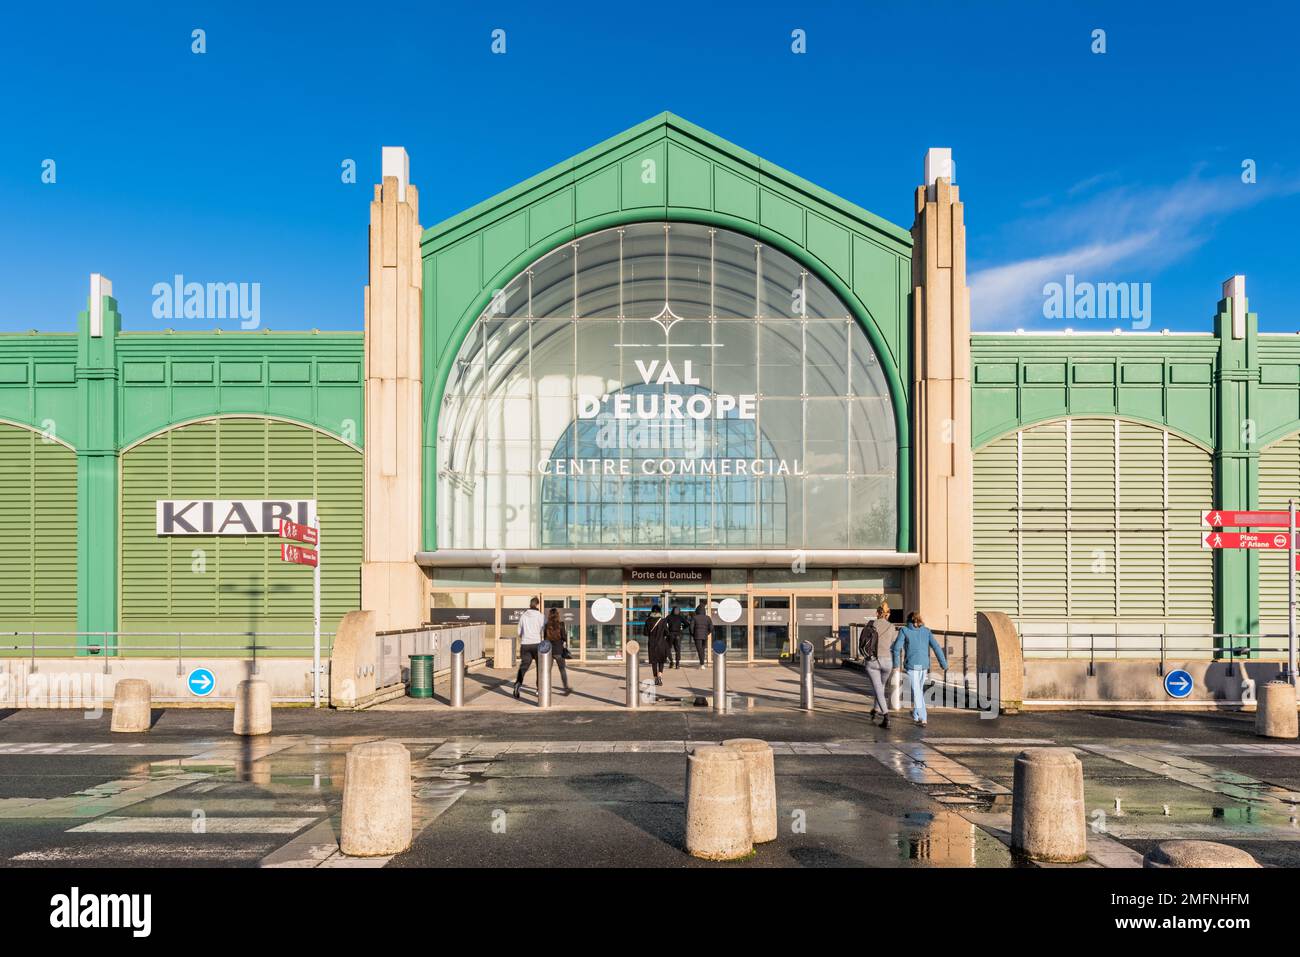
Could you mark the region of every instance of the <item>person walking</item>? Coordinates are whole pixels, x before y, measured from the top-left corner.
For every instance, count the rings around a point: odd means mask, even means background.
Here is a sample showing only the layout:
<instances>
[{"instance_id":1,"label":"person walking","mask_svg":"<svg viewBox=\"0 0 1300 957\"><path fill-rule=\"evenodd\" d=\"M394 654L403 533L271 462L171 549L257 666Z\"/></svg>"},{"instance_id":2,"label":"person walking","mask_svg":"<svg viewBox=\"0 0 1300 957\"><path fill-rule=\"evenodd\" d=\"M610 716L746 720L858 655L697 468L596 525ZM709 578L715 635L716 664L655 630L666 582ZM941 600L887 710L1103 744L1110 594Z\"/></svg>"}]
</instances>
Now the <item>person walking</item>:
<instances>
[{"instance_id":1,"label":"person walking","mask_svg":"<svg viewBox=\"0 0 1300 957\"><path fill-rule=\"evenodd\" d=\"M571 695L572 691L568 680L566 663L568 635L566 626L560 615L559 609L553 607L548 612L544 635L545 639L552 644L552 664L558 664L562 679L565 696Z\"/></svg>"},{"instance_id":2,"label":"person walking","mask_svg":"<svg viewBox=\"0 0 1300 957\"><path fill-rule=\"evenodd\" d=\"M943 650L929 629L925 626L919 613L913 611L908 616L908 624L901 629L891 648L894 668L899 667L901 658L905 662L913 704L913 719L919 727L927 727L927 714L924 696L924 682L930 666L930 651L934 651L943 670L948 670L948 663Z\"/></svg>"},{"instance_id":3,"label":"person walking","mask_svg":"<svg viewBox=\"0 0 1300 957\"><path fill-rule=\"evenodd\" d=\"M662 672L668 657L668 639L665 621L661 616L660 606L656 603L644 623L643 633L646 639L648 657L656 685L663 685Z\"/></svg>"},{"instance_id":4,"label":"person walking","mask_svg":"<svg viewBox=\"0 0 1300 957\"><path fill-rule=\"evenodd\" d=\"M521 697L520 692L524 678L531 665L538 655L538 649L543 638L545 619L539 610L540 598L532 597L529 608L521 614L518 625L520 645L520 662L516 677L513 694L517 700Z\"/></svg>"},{"instance_id":5,"label":"person walking","mask_svg":"<svg viewBox=\"0 0 1300 957\"><path fill-rule=\"evenodd\" d=\"M706 650L713 631L713 625L706 601L702 599L698 604L693 614L690 627L693 643L697 652L700 669L704 669L706 665Z\"/></svg>"},{"instance_id":6,"label":"person walking","mask_svg":"<svg viewBox=\"0 0 1300 957\"><path fill-rule=\"evenodd\" d=\"M889 654L886 650L891 648L898 630L888 618L889 610L887 603L882 602L877 609L876 618L865 626L860 642L860 652L864 660L866 671L870 681L874 700L871 712L872 721L876 718L878 711L884 716L880 728L889 727L888 680L892 669Z\"/></svg>"},{"instance_id":7,"label":"person walking","mask_svg":"<svg viewBox=\"0 0 1300 957\"><path fill-rule=\"evenodd\" d=\"M681 614L678 608L674 605L665 621L667 633L669 656L671 667L679 669L680 665L682 637L686 630L687 626L686 618Z\"/></svg>"}]
</instances>

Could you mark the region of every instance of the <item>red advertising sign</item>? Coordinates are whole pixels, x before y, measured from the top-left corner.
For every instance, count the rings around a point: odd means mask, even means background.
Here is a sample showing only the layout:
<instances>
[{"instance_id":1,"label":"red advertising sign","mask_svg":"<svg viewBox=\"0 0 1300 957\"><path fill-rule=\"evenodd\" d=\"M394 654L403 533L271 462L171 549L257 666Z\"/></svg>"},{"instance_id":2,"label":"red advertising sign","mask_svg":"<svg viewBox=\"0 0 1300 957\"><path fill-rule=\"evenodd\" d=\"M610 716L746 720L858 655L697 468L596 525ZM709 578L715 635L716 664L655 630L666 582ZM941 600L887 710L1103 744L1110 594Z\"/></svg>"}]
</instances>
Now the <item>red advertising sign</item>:
<instances>
[{"instance_id":1,"label":"red advertising sign","mask_svg":"<svg viewBox=\"0 0 1300 957\"><path fill-rule=\"evenodd\" d=\"M318 533L315 528L285 519L281 519L279 526L279 537L300 542L314 546L318 544Z\"/></svg>"},{"instance_id":2,"label":"red advertising sign","mask_svg":"<svg viewBox=\"0 0 1300 957\"><path fill-rule=\"evenodd\" d=\"M1213 531L1205 534L1202 543L1203 548L1290 549L1290 535L1284 532L1249 533Z\"/></svg>"},{"instance_id":3,"label":"red advertising sign","mask_svg":"<svg viewBox=\"0 0 1300 957\"><path fill-rule=\"evenodd\" d=\"M1254 511L1208 510L1201 513L1202 525L1211 528L1236 527L1287 527L1290 514L1286 511Z\"/></svg>"},{"instance_id":4,"label":"red advertising sign","mask_svg":"<svg viewBox=\"0 0 1300 957\"><path fill-rule=\"evenodd\" d=\"M318 556L316 551L285 542L281 546L281 561L314 567L318 564Z\"/></svg>"}]
</instances>

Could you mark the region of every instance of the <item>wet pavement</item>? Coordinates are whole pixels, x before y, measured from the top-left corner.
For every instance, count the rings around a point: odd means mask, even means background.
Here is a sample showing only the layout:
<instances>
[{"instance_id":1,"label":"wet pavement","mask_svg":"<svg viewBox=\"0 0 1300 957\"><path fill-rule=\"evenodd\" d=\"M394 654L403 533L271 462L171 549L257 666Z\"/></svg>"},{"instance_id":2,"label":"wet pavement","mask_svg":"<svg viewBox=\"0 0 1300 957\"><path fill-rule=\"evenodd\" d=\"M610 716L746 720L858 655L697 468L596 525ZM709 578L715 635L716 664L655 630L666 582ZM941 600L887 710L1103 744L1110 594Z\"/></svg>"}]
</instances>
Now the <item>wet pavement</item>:
<instances>
[{"instance_id":1,"label":"wet pavement","mask_svg":"<svg viewBox=\"0 0 1300 957\"><path fill-rule=\"evenodd\" d=\"M287 709L275 712L275 734L251 740L230 735L230 711L173 709L160 712L146 735L112 735L108 715L47 711L0 712L0 866L134 866L355 867L613 865L710 866L683 853L685 752L693 744L741 736L767 739L776 751L779 838L737 866L1017 867L1007 847L1014 756L1028 746L1074 747L1084 764L1091 867L1132 867L1158 839L1196 837L1240 846L1268 866L1300 864L1300 743L1259 740L1245 715L1075 712L1025 714L986 720L971 712L935 712L924 731L902 717L882 731L859 710L808 713L761 707L718 716L703 708L664 708L630 712L375 711L355 713ZM350 746L381 738L401 740L411 750L416 834L412 849L391 859L346 859L336 846L344 759Z\"/></svg>"}]
</instances>

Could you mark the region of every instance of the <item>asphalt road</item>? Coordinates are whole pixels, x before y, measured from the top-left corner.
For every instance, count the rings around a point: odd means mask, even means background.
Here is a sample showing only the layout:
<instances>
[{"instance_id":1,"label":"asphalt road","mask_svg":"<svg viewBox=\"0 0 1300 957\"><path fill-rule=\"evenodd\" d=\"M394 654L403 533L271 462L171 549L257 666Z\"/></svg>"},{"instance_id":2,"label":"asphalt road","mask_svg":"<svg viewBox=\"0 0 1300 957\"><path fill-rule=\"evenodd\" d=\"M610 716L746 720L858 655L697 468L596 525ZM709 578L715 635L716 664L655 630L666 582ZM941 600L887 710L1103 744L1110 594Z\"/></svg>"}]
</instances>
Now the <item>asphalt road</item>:
<instances>
[{"instance_id":1,"label":"asphalt road","mask_svg":"<svg viewBox=\"0 0 1300 957\"><path fill-rule=\"evenodd\" d=\"M883 732L863 714L757 709L721 717L704 708L661 706L639 712L502 713L277 711L270 740L234 738L229 710L160 710L148 735L112 735L107 714L88 720L81 712L0 711L0 866L386 866L529 867L564 865L708 866L683 853L685 749L689 743L751 736L777 743L779 838L738 866L1008 867L1017 865L1004 844L1015 754L1035 742L1080 748L1093 843L1136 857L1162 838L1193 836L1245 847L1264 864L1293 866L1300 862L1293 787L1300 790L1300 745L1285 742L1265 753L1248 716L1138 712L1054 712L981 719L973 713L935 712L924 731L901 719ZM418 834L410 850L384 862L341 858L336 847L344 755L354 743L378 737L402 739L412 751Z\"/></svg>"}]
</instances>

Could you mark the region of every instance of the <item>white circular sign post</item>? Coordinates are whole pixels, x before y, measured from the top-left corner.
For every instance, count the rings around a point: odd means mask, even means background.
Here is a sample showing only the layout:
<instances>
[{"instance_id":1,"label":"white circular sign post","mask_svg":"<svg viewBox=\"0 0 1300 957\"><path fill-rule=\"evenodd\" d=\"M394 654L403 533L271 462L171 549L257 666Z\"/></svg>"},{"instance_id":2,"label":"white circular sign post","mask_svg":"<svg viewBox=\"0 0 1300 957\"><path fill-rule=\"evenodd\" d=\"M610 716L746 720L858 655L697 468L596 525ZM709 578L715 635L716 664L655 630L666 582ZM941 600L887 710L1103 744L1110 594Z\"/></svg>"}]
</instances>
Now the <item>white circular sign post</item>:
<instances>
[{"instance_id":1,"label":"white circular sign post","mask_svg":"<svg viewBox=\"0 0 1300 957\"><path fill-rule=\"evenodd\" d=\"M591 606L591 615L597 622L604 623L608 622L614 617L615 611L615 605L609 598L599 598L594 601Z\"/></svg>"}]
</instances>

